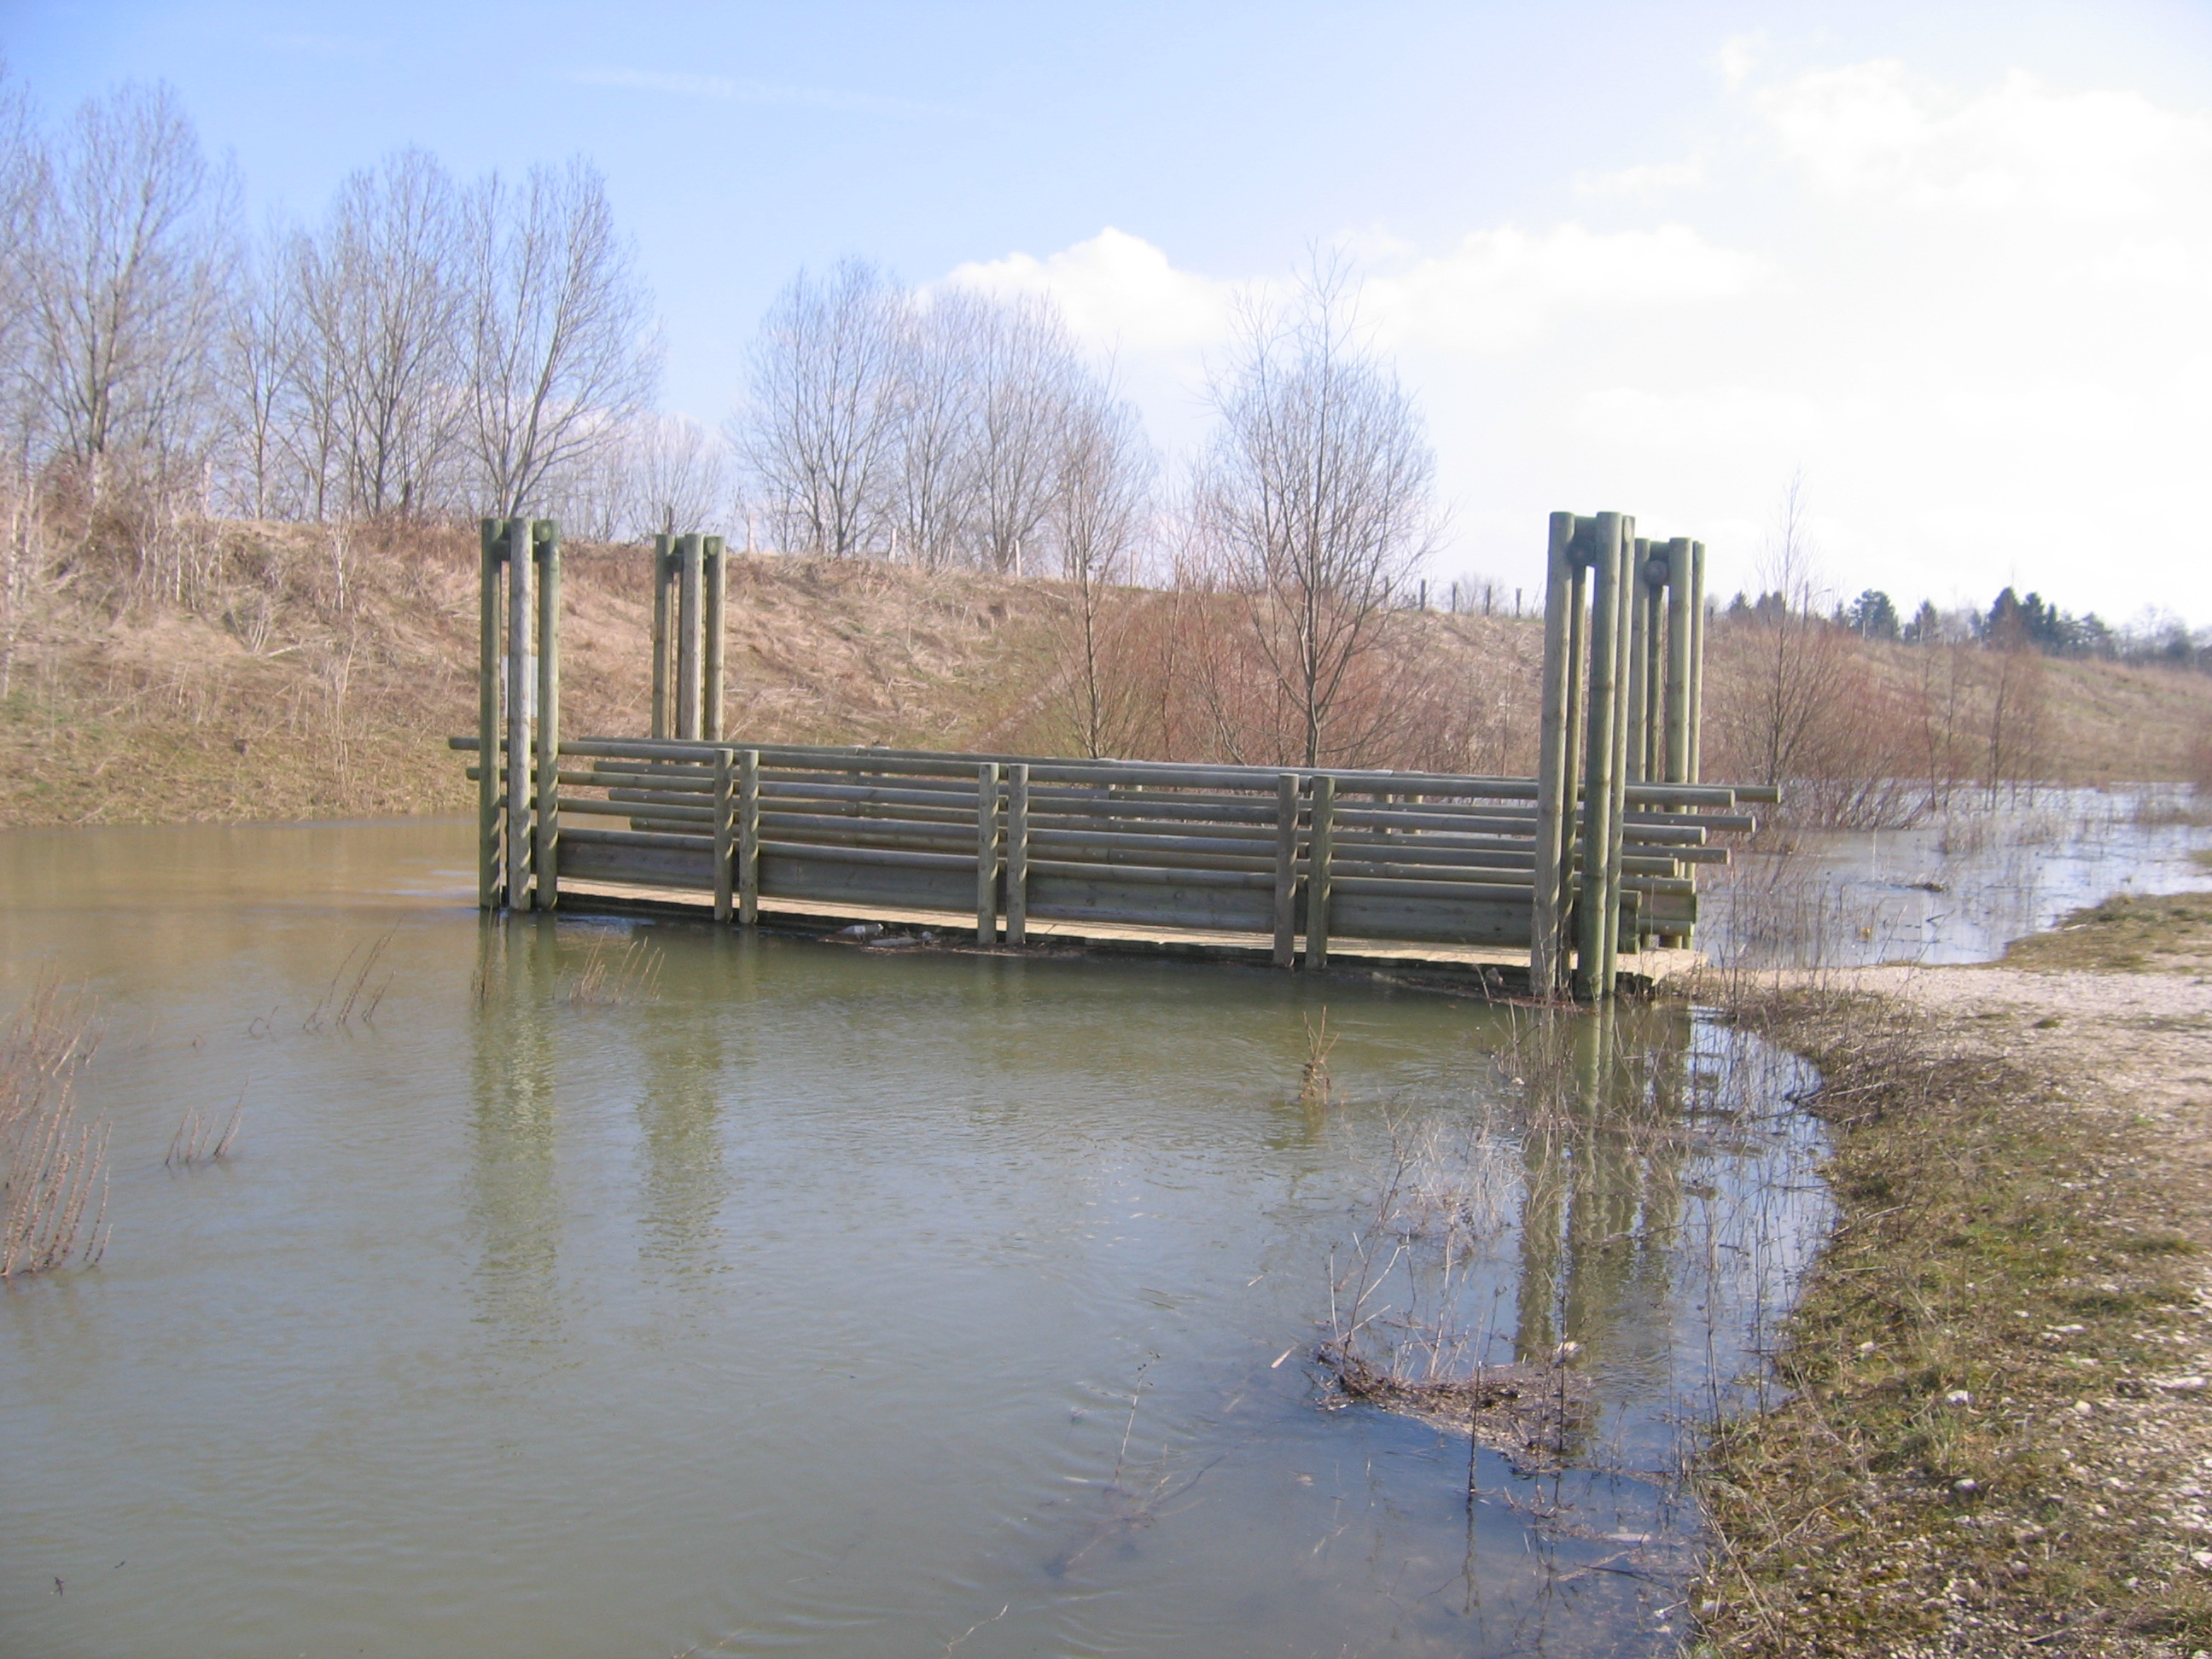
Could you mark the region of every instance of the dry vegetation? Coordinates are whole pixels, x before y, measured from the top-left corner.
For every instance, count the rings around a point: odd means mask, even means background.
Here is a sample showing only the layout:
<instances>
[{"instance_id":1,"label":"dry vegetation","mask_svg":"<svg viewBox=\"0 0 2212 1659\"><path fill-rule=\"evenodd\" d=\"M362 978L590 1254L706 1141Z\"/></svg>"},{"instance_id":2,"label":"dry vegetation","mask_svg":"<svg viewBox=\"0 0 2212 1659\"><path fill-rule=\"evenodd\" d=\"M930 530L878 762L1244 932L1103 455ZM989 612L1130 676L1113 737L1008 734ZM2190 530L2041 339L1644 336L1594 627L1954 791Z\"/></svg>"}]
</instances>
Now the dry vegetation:
<instances>
[{"instance_id":1,"label":"dry vegetation","mask_svg":"<svg viewBox=\"0 0 2212 1659\"><path fill-rule=\"evenodd\" d=\"M1825 1079L1815 1104L1835 1139L1828 1174L1842 1212L1796 1308L1777 1366L1788 1401L1722 1428L1698 1472L1715 1550L1694 1599L1706 1655L2190 1654L2212 1638L2212 1554L2201 1550L2204 1305L2193 1286L2191 1207L2171 1188L2135 1117L2081 1068L2022 1059L2021 1034L1904 1000L1826 988L1753 994L1741 1001L1741 1021L1813 1059Z\"/></svg>"},{"instance_id":2,"label":"dry vegetation","mask_svg":"<svg viewBox=\"0 0 2212 1659\"><path fill-rule=\"evenodd\" d=\"M89 1056L95 1038L90 1011L83 998L49 984L26 1001L0 1042L0 1279L58 1268L75 1260L86 1266L96 1262L106 1243L107 1126L102 1119L79 1115L72 1088L75 1073Z\"/></svg>"},{"instance_id":3,"label":"dry vegetation","mask_svg":"<svg viewBox=\"0 0 2212 1659\"><path fill-rule=\"evenodd\" d=\"M466 810L469 791L443 738L473 728L477 547L472 532L118 519L51 534L49 566L12 615L0 662L0 824L325 818ZM873 560L732 559L728 729L761 738L1289 763L1302 754L1301 713L1282 694L1243 596L1199 583L1171 590L1109 588L970 571L929 573ZM1716 625L1708 679L1707 775L1763 780L1779 767L1806 816L1833 822L1893 822L1955 788L2018 780L2194 780L2206 769L2212 678L2184 671L1942 647L1866 644L1829 625ZM1395 611L1348 667L1323 760L1489 773L1529 771L1540 639L1534 619ZM572 733L637 733L647 723L647 556L636 547L570 544L566 561L565 718Z\"/></svg>"}]
</instances>

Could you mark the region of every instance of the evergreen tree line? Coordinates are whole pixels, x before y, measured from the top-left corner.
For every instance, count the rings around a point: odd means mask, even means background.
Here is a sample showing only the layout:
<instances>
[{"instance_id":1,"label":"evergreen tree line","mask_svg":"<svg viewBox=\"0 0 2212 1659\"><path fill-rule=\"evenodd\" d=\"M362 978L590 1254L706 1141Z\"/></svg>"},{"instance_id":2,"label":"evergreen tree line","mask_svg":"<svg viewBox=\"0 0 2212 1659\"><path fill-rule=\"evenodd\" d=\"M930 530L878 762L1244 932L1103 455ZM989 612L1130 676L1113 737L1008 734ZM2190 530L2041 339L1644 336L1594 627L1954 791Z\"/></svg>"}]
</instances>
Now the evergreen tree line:
<instances>
[{"instance_id":1,"label":"evergreen tree line","mask_svg":"<svg viewBox=\"0 0 2212 1659\"><path fill-rule=\"evenodd\" d=\"M2008 585L1984 611L1969 607L1944 611L1926 599L1905 619L1888 593L1876 589L1867 589L1850 601L1835 605L1825 620L1863 639L1915 645L1975 644L2002 651L2032 651L2048 657L2082 658L2212 670L2212 631L2193 632L2180 618L2154 610L2128 626L2113 626L2094 611L2072 614L2032 591L2023 595ZM1753 597L1739 591L1722 612L1731 622L1778 621L1808 609L1802 601L1794 609L1783 592L1765 592Z\"/></svg>"}]
</instances>

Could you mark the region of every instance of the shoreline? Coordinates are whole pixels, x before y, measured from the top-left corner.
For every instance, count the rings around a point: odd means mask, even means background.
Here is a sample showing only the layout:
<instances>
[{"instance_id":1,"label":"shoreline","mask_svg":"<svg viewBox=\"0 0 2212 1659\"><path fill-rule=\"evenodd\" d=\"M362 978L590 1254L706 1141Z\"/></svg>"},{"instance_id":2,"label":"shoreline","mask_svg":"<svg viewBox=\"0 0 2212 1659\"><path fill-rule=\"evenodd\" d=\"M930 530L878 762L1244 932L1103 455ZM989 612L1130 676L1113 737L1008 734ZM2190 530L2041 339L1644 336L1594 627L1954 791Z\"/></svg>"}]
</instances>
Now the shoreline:
<instances>
[{"instance_id":1,"label":"shoreline","mask_svg":"<svg viewBox=\"0 0 2212 1659\"><path fill-rule=\"evenodd\" d=\"M1790 1398L1720 1429L1693 1473L1712 1552L1690 1595L1695 1656L2072 1654L2191 1659L2212 1643L2212 893L2111 901L2018 943L2000 963L1734 976L1712 997L1735 1020L1806 1056L1824 1076L1814 1108L1829 1124L1838 1224L1808 1279L1774 1370Z\"/></svg>"}]
</instances>

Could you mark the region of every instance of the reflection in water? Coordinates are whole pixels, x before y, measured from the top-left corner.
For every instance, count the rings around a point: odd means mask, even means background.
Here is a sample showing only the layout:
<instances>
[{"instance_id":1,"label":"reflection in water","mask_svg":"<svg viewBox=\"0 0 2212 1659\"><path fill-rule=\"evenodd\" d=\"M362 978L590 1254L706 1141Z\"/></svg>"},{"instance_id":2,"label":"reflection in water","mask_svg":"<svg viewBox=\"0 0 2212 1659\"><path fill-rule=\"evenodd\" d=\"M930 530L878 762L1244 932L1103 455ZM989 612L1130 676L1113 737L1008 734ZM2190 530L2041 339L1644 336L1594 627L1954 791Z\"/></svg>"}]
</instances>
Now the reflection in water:
<instances>
[{"instance_id":1,"label":"reflection in water","mask_svg":"<svg viewBox=\"0 0 2212 1659\"><path fill-rule=\"evenodd\" d=\"M552 936L550 926L530 918L492 915L477 922L477 1001L472 1028L472 1211L482 1237L482 1258L474 1279L483 1319L515 1339L547 1343L559 1337L558 1261L562 1220L556 1141Z\"/></svg>"},{"instance_id":2,"label":"reflection in water","mask_svg":"<svg viewBox=\"0 0 2212 1659\"><path fill-rule=\"evenodd\" d=\"M725 1075L725 1020L680 1024L647 1018L637 1021L642 1091L637 1106L645 1158L641 1212L644 1255L672 1274L709 1272L719 1265L720 1231L716 1218L729 1191L720 1119L720 1092ZM732 981L738 941L725 930L710 934L703 967L706 993L742 1018L743 1000Z\"/></svg>"},{"instance_id":3,"label":"reflection in water","mask_svg":"<svg viewBox=\"0 0 2212 1659\"><path fill-rule=\"evenodd\" d=\"M2203 805L2182 786L2140 786L2108 791L2039 787L1975 804L1972 796L1910 829L1875 831L1793 831L1771 836L1759 850L1736 852L1732 867L1706 875L1697 944L1721 962L1751 966L1837 967L1890 962L1937 963L1992 960L2012 940L2050 927L2059 916L2125 890L2157 894L2203 888L2209 877L2191 855L2209 843Z\"/></svg>"}]
</instances>

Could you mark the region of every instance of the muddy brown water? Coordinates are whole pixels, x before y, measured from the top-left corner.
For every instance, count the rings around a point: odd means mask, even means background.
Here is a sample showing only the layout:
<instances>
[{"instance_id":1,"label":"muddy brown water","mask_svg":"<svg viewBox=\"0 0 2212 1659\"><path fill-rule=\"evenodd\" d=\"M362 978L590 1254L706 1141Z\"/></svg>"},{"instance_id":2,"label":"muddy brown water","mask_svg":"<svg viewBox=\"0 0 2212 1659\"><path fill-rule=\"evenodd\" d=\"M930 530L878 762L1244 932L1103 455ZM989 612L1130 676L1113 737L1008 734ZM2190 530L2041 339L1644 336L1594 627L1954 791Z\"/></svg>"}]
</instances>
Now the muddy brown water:
<instances>
[{"instance_id":1,"label":"muddy brown water","mask_svg":"<svg viewBox=\"0 0 2212 1659\"><path fill-rule=\"evenodd\" d=\"M1660 1052L1664 1086L1535 1141L1516 1109L1504 1014L1475 1002L1370 982L1164 963L1050 961L857 948L683 925L479 919L465 824L416 823L0 834L0 1010L55 977L96 994L102 1036L77 1097L112 1124L112 1240L100 1263L0 1290L0 1650L53 1656L665 1656L1650 1654L1675 1648L1695 1520L1669 1480L1684 1436L1749 1371L1825 1222L1815 1130L1787 1097L1809 1080L1797 1062L1681 1014L1626 1032L1622 1052ZM1574 1344L1595 1413L1565 1468L1528 1476L1489 1449L1446 1431L1364 1407L1329 1409L1314 1354L1396 1125L1460 1137L1480 1125L1492 1219L1469 1249L1444 1320L1497 1364ZM623 1005L575 999L590 960L634 943L659 964L656 993ZM244 1100L234 1152L211 1168L163 1166L185 1114L224 1116ZM1327 1006L1335 1102L1300 1102L1306 1021ZM351 1018L337 1018L368 945L389 938ZM1609 1131L1614 1110L1663 1121L1664 1135ZM1369 1304L1407 1324L1398 1287Z\"/></svg>"}]
</instances>

